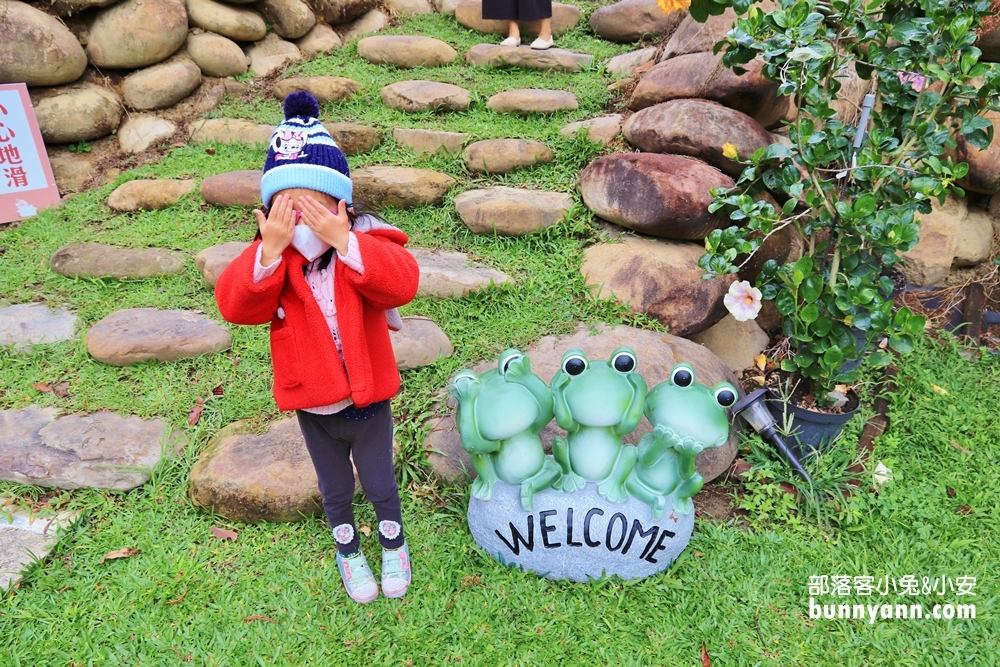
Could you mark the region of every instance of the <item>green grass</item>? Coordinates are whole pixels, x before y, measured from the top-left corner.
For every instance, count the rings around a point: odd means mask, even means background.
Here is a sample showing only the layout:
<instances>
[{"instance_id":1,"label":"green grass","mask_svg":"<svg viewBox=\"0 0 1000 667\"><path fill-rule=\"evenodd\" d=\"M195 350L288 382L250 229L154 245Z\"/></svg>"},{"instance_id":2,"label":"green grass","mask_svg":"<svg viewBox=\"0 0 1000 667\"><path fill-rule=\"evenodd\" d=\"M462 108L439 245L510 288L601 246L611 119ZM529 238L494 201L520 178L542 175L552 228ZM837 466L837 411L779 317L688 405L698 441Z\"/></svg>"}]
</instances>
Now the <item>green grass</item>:
<instances>
[{"instance_id":1,"label":"green grass","mask_svg":"<svg viewBox=\"0 0 1000 667\"><path fill-rule=\"evenodd\" d=\"M896 478L877 494L867 489L816 518L764 487L748 489L740 502L749 512L728 524L699 517L691 544L667 573L640 581L586 585L546 581L504 567L477 550L464 523L467 491L429 482L423 469L425 424L450 376L511 346L526 346L542 336L570 332L578 322L658 326L612 302L592 300L579 273L582 250L599 239L592 217L579 204L568 222L539 234L515 239L471 234L455 213L452 198L464 189L495 183L573 192L578 170L601 152L585 142L558 137L563 124L600 113L610 98L600 68L574 75L452 67L405 71L365 64L350 47L293 68L292 73L349 75L365 85L350 103L324 105L325 121L349 120L379 127L386 139L375 152L351 158L351 166L398 164L443 170L461 181L442 206L381 213L411 235L413 245L460 250L513 276L513 283L455 300L417 299L403 313L431 316L456 346L454 357L403 374L403 390L394 403L406 522L415 565L415 583L407 598L360 607L346 600L334 562L335 546L321 518L280 525L235 525L193 507L186 496L187 474L210 435L235 420L250 419L259 429L280 416L272 401L266 327L233 327L233 349L214 356L116 369L91 359L80 339L18 353L0 349L0 409L53 405L66 412L113 411L163 419L189 436L186 452L163 463L148 484L130 492L54 491L0 482L0 495L81 511L83 519L63 537L50 560L32 566L21 584L0 601L0 665L161 665L468 664L477 665L698 665L703 643L714 665L991 665L998 632L996 578L999 562L996 480L1000 477L996 404L1000 362L989 354L972 363L953 345L927 341L901 365L890 431L876 442L875 458L892 468ZM32 220L0 230L0 294L8 304L37 300L76 311L83 330L120 307L196 308L217 319L219 311L194 266L193 255L212 244L253 238L254 228L248 211L205 206L195 192L165 211L118 215L103 205L112 188L131 178L205 176L262 164L260 147L217 145L212 156L201 145L173 149L159 162L126 172L111 185L82 194ZM978 577L975 621L830 621L808 619L808 578L821 574ZM395 125L468 132L476 138L523 137L546 141L557 154L554 163L500 177L471 176L457 157L415 157L390 139ZM48 259L59 246L82 241L183 250L191 259L183 274L154 281L69 280L48 270ZM377 89L407 77L455 82L474 92L476 103L468 113L405 115L383 107ZM577 112L525 119L492 113L484 104L489 95L515 86L574 90L582 106ZM439 36L461 52L482 39L438 14L408 19L388 32ZM230 102L218 113L274 123L281 115L275 99ZM560 46L596 55L596 62L629 49L594 40L582 26L560 40ZM209 401L196 427L185 424L191 405L220 384L226 395ZM833 459L848 460L862 425L852 422ZM71 382L67 398L36 391L34 382ZM768 463L758 443L748 442L743 453L780 475L781 463ZM132 558L98 563L104 553L125 547L140 549ZM214 539L212 525L238 530L236 543ZM359 523L374 525L369 504L359 503ZM970 457L950 445L953 440L974 453Z\"/></svg>"}]
</instances>

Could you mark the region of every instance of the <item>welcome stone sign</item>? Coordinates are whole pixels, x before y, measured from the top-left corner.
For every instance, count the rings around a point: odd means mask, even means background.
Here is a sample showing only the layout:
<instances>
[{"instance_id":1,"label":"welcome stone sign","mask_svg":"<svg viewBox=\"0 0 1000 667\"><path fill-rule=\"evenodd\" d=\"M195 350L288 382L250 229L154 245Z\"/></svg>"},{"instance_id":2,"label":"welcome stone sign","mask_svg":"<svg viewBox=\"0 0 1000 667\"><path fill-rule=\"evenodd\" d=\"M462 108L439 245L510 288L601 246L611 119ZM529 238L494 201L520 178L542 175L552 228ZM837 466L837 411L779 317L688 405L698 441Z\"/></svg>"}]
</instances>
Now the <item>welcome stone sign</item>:
<instances>
[{"instance_id":1,"label":"welcome stone sign","mask_svg":"<svg viewBox=\"0 0 1000 667\"><path fill-rule=\"evenodd\" d=\"M695 469L695 458L703 449L721 446L730 434L727 409L737 401L737 390L725 381L710 389L696 382L694 369L687 363L676 364L668 380L648 391L632 349L617 348L608 360L589 360L580 349L568 350L549 386L531 372L529 359L515 349L503 352L497 367L479 376L466 369L455 376L449 388L458 401L457 427L478 475L472 486L468 520L474 540L500 561L553 578L585 582L611 574L627 579L649 576L667 568L687 546L694 528L693 497L705 483ZM553 417L568 436L554 439L551 457L545 454L538 434ZM655 428L634 447L621 439L636 428L644 414Z\"/></svg>"}]
</instances>

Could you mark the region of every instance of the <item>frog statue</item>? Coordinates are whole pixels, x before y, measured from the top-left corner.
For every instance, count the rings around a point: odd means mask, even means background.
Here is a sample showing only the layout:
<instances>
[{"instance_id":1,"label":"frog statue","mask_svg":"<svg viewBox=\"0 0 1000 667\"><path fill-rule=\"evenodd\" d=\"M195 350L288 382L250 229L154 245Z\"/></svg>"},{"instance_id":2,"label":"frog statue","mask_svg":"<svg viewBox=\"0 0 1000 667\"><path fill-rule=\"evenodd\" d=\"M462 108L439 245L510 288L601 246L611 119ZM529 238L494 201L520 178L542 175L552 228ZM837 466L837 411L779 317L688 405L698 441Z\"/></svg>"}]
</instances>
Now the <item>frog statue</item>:
<instances>
[{"instance_id":1,"label":"frog statue","mask_svg":"<svg viewBox=\"0 0 1000 667\"><path fill-rule=\"evenodd\" d=\"M553 454L563 473L555 487L567 493L582 489L588 481L598 483L598 494L611 502L622 503L629 499L624 484L638 455L634 446L623 444L622 437L635 429L643 415L643 407L647 391L644 379L636 371L636 356L631 349L623 347L613 351L608 361L589 361L581 350L573 348L564 354L560 370L553 377L551 384L556 422L569 433L567 438L556 437L553 441Z\"/></svg>"},{"instance_id":2,"label":"frog statue","mask_svg":"<svg viewBox=\"0 0 1000 667\"><path fill-rule=\"evenodd\" d=\"M738 393L730 383L720 382L710 389L696 381L694 368L690 364L682 362L674 366L668 379L651 389L645 402L645 414L654 428L642 438L638 445L638 457L633 470L626 482L627 492L649 505L654 519L661 518L669 495L674 494L674 509L681 514L688 514L694 509L691 497L703 488L704 478L696 472L695 458L702 450L720 446L727 441L729 434L729 420L726 410L737 401Z\"/></svg>"},{"instance_id":3,"label":"frog statue","mask_svg":"<svg viewBox=\"0 0 1000 667\"><path fill-rule=\"evenodd\" d=\"M529 359L517 350L509 349L501 354L497 368L478 376L471 370L460 371L451 381L450 390L458 402L457 426L465 449L470 453L473 466L478 475L472 485L472 495L481 500L490 500L495 482L499 480L511 485L520 486L520 502L525 511L532 511L534 494L551 486L561 476L561 470L551 457L545 456L539 433L553 417L553 402L551 393L543 381L531 372Z\"/></svg>"}]
</instances>

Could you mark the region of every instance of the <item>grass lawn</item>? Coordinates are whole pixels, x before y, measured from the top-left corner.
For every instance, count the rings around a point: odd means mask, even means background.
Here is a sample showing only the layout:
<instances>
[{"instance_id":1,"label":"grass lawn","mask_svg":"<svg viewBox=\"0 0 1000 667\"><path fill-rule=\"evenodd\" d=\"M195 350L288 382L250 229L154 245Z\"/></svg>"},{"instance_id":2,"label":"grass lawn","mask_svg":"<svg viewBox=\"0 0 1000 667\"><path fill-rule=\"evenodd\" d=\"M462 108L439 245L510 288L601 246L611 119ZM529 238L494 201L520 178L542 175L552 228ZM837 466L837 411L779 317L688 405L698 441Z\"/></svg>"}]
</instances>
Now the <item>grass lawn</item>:
<instances>
[{"instance_id":1,"label":"grass lawn","mask_svg":"<svg viewBox=\"0 0 1000 667\"><path fill-rule=\"evenodd\" d=\"M210 435L242 418L263 426L281 416L272 402L266 327L233 327L233 349L215 356L118 368L95 361L78 340L34 348L28 355L0 349L0 409L53 405L66 412L108 410L164 419L187 432L189 447L157 469L149 483L130 492L54 491L0 482L0 495L15 495L23 506L79 509L84 519L66 534L48 561L34 565L18 587L0 598L0 666L242 665L702 665L702 645L713 665L995 665L998 624L1000 421L996 418L1000 361L987 353L972 361L955 344L929 339L901 363L890 431L876 442L875 454L896 476L877 494L870 489L827 509L826 518L804 515L771 485L728 488L745 511L727 522L699 516L693 540L669 572L637 582L604 581L590 585L546 581L508 569L476 549L464 521L468 492L430 482L423 466L425 419L451 375L510 346L525 346L547 334L571 332L579 321L659 327L611 302L592 300L578 271L583 248L599 240L598 228L575 194L576 172L602 151L584 141L559 137L563 124L602 113L610 98L601 68L575 75L451 66L411 72L367 64L351 46L291 68L289 73L346 75L363 83L365 89L349 103L324 105L324 121L348 120L378 126L387 138L375 152L351 158L351 165L392 164L439 169L460 179L442 207L381 213L410 234L412 245L460 250L513 276L514 282L457 300L417 299L402 312L432 317L454 342L455 355L430 367L403 372L403 391L394 402L404 509L414 563L414 584L406 598L358 606L347 600L336 569L333 540L321 518L280 525L235 525L193 507L186 496L187 474ZM113 187L133 178L203 176L262 165L261 148L218 144L170 149L162 161L124 173L113 184L76 196L58 208L0 231L0 297L10 305L36 300L76 311L82 330L119 308L142 307L197 309L218 318L215 302L194 266L194 254L213 244L253 238L250 213L207 206L193 193L164 211L117 215L103 205ZM817 602L859 604L976 604L975 620L830 620L809 618L811 576L977 578L974 595L819 596ZM487 183L572 192L579 203L568 223L519 239L473 235L455 214L452 196ZM523 137L547 142L557 154L554 162L500 177L469 175L459 157L415 157L390 139L395 126L468 132L477 138ZM146 281L72 280L50 272L47 260L59 246L80 241L183 250L191 260L179 276ZM458 83L474 93L474 107L464 114L407 115L383 107L377 93L382 86L409 77ZM518 86L572 90L581 102L579 111L529 119L497 115L484 106L489 95ZM434 13L408 19L388 33L433 35L462 52L485 39ZM273 123L281 118L277 100L229 100L216 114ZM580 27L558 44L603 59L629 49L597 40ZM186 425L194 401L220 384L226 395L208 401L197 426ZM848 459L861 427L856 419L833 456ZM69 381L68 397L38 392L34 383ZM99 562L107 552L127 547L140 550L132 558ZM235 543L214 538L213 525L238 531ZM359 501L359 524L375 525L369 504ZM376 557L374 535L364 543Z\"/></svg>"}]
</instances>

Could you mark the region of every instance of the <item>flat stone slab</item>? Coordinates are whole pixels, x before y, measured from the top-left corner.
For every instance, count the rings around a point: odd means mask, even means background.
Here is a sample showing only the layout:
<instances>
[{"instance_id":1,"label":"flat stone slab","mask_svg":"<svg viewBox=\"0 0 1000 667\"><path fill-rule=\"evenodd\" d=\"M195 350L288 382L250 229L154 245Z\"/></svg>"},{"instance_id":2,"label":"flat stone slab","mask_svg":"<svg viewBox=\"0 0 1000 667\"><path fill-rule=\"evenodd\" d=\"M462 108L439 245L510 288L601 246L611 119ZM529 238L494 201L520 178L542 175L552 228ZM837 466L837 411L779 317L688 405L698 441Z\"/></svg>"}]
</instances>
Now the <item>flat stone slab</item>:
<instances>
[{"instance_id":1,"label":"flat stone slab","mask_svg":"<svg viewBox=\"0 0 1000 667\"><path fill-rule=\"evenodd\" d=\"M527 45L512 47L490 44L478 44L468 50L465 57L467 63L474 66L513 67L541 70L551 70L569 73L581 72L589 68L593 62L593 55L575 53L566 49L552 48L545 50L536 50Z\"/></svg>"},{"instance_id":2,"label":"flat stone slab","mask_svg":"<svg viewBox=\"0 0 1000 667\"><path fill-rule=\"evenodd\" d=\"M579 106L575 95L566 91L531 89L515 89L492 96L487 102L487 107L499 113L526 114L546 114L569 110L576 110Z\"/></svg>"},{"instance_id":3,"label":"flat stone slab","mask_svg":"<svg viewBox=\"0 0 1000 667\"><path fill-rule=\"evenodd\" d=\"M139 179L124 183L113 191L107 201L108 208L122 212L132 212L140 210L160 210L175 203L198 185L194 179Z\"/></svg>"},{"instance_id":4,"label":"flat stone slab","mask_svg":"<svg viewBox=\"0 0 1000 667\"><path fill-rule=\"evenodd\" d=\"M565 219L573 205L572 197L566 193L537 191L505 187L495 187L483 189L469 190L455 197L455 206L462 220L473 231L479 233L491 233L509 236L519 236L535 232L559 223Z\"/></svg>"},{"instance_id":5,"label":"flat stone slab","mask_svg":"<svg viewBox=\"0 0 1000 667\"><path fill-rule=\"evenodd\" d=\"M380 95L386 106L406 112L413 113L428 111L463 111L468 109L471 104L471 97L468 91L456 85L431 81L419 80L409 80L387 85L380 90Z\"/></svg>"},{"instance_id":6,"label":"flat stone slab","mask_svg":"<svg viewBox=\"0 0 1000 667\"><path fill-rule=\"evenodd\" d=\"M471 172L490 173L506 173L515 169L550 162L554 159L554 154L544 143L522 139L492 139L475 142L466 148L464 154L467 167Z\"/></svg>"},{"instance_id":7,"label":"flat stone slab","mask_svg":"<svg viewBox=\"0 0 1000 667\"><path fill-rule=\"evenodd\" d=\"M76 335L77 316L63 309L51 309L43 303L27 303L0 308L0 346L13 345L18 349L34 344L54 343L71 339Z\"/></svg>"},{"instance_id":8,"label":"flat stone slab","mask_svg":"<svg viewBox=\"0 0 1000 667\"><path fill-rule=\"evenodd\" d=\"M359 201L377 210L386 206L390 206L407 209L422 206L440 204L448 190L458 183L449 175L434 170L389 166L373 166L352 171L355 201Z\"/></svg>"},{"instance_id":9,"label":"flat stone slab","mask_svg":"<svg viewBox=\"0 0 1000 667\"><path fill-rule=\"evenodd\" d=\"M0 498L0 592L7 591L21 579L21 574L32 562L45 559L58 542L60 533L74 523L79 515L75 512L44 513L38 514L21 510L15 510L9 499Z\"/></svg>"},{"instance_id":10,"label":"flat stone slab","mask_svg":"<svg viewBox=\"0 0 1000 667\"><path fill-rule=\"evenodd\" d=\"M491 500L483 501L471 496L467 517L470 530L476 543L501 563L536 573L550 579L565 579L584 583L612 575L627 579L648 577L667 569L689 543L694 527L694 513L665 512L661 519L652 519L649 506L632 497L622 504L610 503L598 494L596 484L588 483L584 489L569 495L549 488L534 495L533 512L525 512L521 507L518 487L496 482ZM668 508L672 506L672 496L668 501Z\"/></svg>"},{"instance_id":11,"label":"flat stone slab","mask_svg":"<svg viewBox=\"0 0 1000 667\"><path fill-rule=\"evenodd\" d=\"M351 122L325 123L325 127L347 157L371 151L378 147L382 140L380 133L376 128Z\"/></svg>"},{"instance_id":12,"label":"flat stone slab","mask_svg":"<svg viewBox=\"0 0 1000 667\"><path fill-rule=\"evenodd\" d=\"M220 174L204 179L200 186L200 194L207 203L222 206L259 206L261 202L260 183L262 176L262 172L258 170L247 170Z\"/></svg>"},{"instance_id":13,"label":"flat stone slab","mask_svg":"<svg viewBox=\"0 0 1000 667\"><path fill-rule=\"evenodd\" d=\"M465 253L418 248L408 248L417 261L420 272L417 296L427 296L441 298L460 297L487 287L491 284L501 285L509 281L510 277L499 270L470 261Z\"/></svg>"},{"instance_id":14,"label":"flat stone slab","mask_svg":"<svg viewBox=\"0 0 1000 667\"><path fill-rule=\"evenodd\" d=\"M245 250L252 244L245 242L230 242L209 247L197 254L195 260L197 270L201 273L208 287L214 287L223 270Z\"/></svg>"},{"instance_id":15,"label":"flat stone slab","mask_svg":"<svg viewBox=\"0 0 1000 667\"><path fill-rule=\"evenodd\" d=\"M145 420L133 415L127 417L105 411L84 415L69 415L58 417L56 409L31 406L25 409L0 411L0 441L5 444L0 450L0 479L16 483L66 489L97 488L128 490L145 483L165 452L175 451L184 443L181 432L173 430L162 420Z\"/></svg>"},{"instance_id":16,"label":"flat stone slab","mask_svg":"<svg viewBox=\"0 0 1000 667\"><path fill-rule=\"evenodd\" d=\"M122 150L131 153L141 153L151 146L172 136L177 129L176 123L150 115L140 114L130 115L117 130L117 137Z\"/></svg>"},{"instance_id":17,"label":"flat stone slab","mask_svg":"<svg viewBox=\"0 0 1000 667\"><path fill-rule=\"evenodd\" d=\"M395 141L418 153L433 154L440 150L449 153L457 153L461 151L464 144L471 135L464 133L417 129L394 128L393 137Z\"/></svg>"},{"instance_id":18,"label":"flat stone slab","mask_svg":"<svg viewBox=\"0 0 1000 667\"><path fill-rule=\"evenodd\" d=\"M611 58L606 62L605 67L606 71L611 75L620 77L632 75L637 68L646 63L651 61L655 57L656 51L655 46L642 49L619 55Z\"/></svg>"},{"instance_id":19,"label":"flat stone slab","mask_svg":"<svg viewBox=\"0 0 1000 667\"><path fill-rule=\"evenodd\" d=\"M55 272L68 277L84 277L126 279L142 279L163 276L175 275L183 271L186 257L182 252L159 248L136 249L93 243L79 243L65 246L57 250L50 259L50 268Z\"/></svg>"},{"instance_id":20,"label":"flat stone slab","mask_svg":"<svg viewBox=\"0 0 1000 667\"><path fill-rule=\"evenodd\" d=\"M586 136L593 142L605 146L621 134L622 117L620 113L571 123L560 129L560 134L567 137L571 137L581 130L586 130Z\"/></svg>"},{"instance_id":21,"label":"flat stone slab","mask_svg":"<svg viewBox=\"0 0 1000 667\"><path fill-rule=\"evenodd\" d=\"M147 308L138 308L116 311L95 324L86 334L85 343L89 353L100 361L117 366L126 366L152 359L170 361L222 351L231 347L232 337L226 327L196 312Z\"/></svg>"},{"instance_id":22,"label":"flat stone slab","mask_svg":"<svg viewBox=\"0 0 1000 667\"><path fill-rule=\"evenodd\" d=\"M272 89L273 95L279 99L284 100L290 93L301 90L310 92L319 102L337 102L350 100L361 88L361 84L355 80L343 77L329 76L313 76L309 77L291 77L277 82Z\"/></svg>"},{"instance_id":23,"label":"flat stone slab","mask_svg":"<svg viewBox=\"0 0 1000 667\"><path fill-rule=\"evenodd\" d=\"M430 365L453 354L453 347L448 337L432 319L419 316L402 317L403 327L400 331L389 331L398 370L405 370Z\"/></svg>"},{"instance_id":24,"label":"flat stone slab","mask_svg":"<svg viewBox=\"0 0 1000 667\"><path fill-rule=\"evenodd\" d=\"M442 40L423 36L392 35L367 37L359 41L357 47L358 55L373 64L387 64L402 68L435 67L449 64L459 57L457 51Z\"/></svg>"},{"instance_id":25,"label":"flat stone slab","mask_svg":"<svg viewBox=\"0 0 1000 667\"><path fill-rule=\"evenodd\" d=\"M253 123L245 120L226 118L200 120L191 124L189 138L192 143L200 143L213 141L219 143L232 143L269 144L275 126L270 125Z\"/></svg>"}]
</instances>

